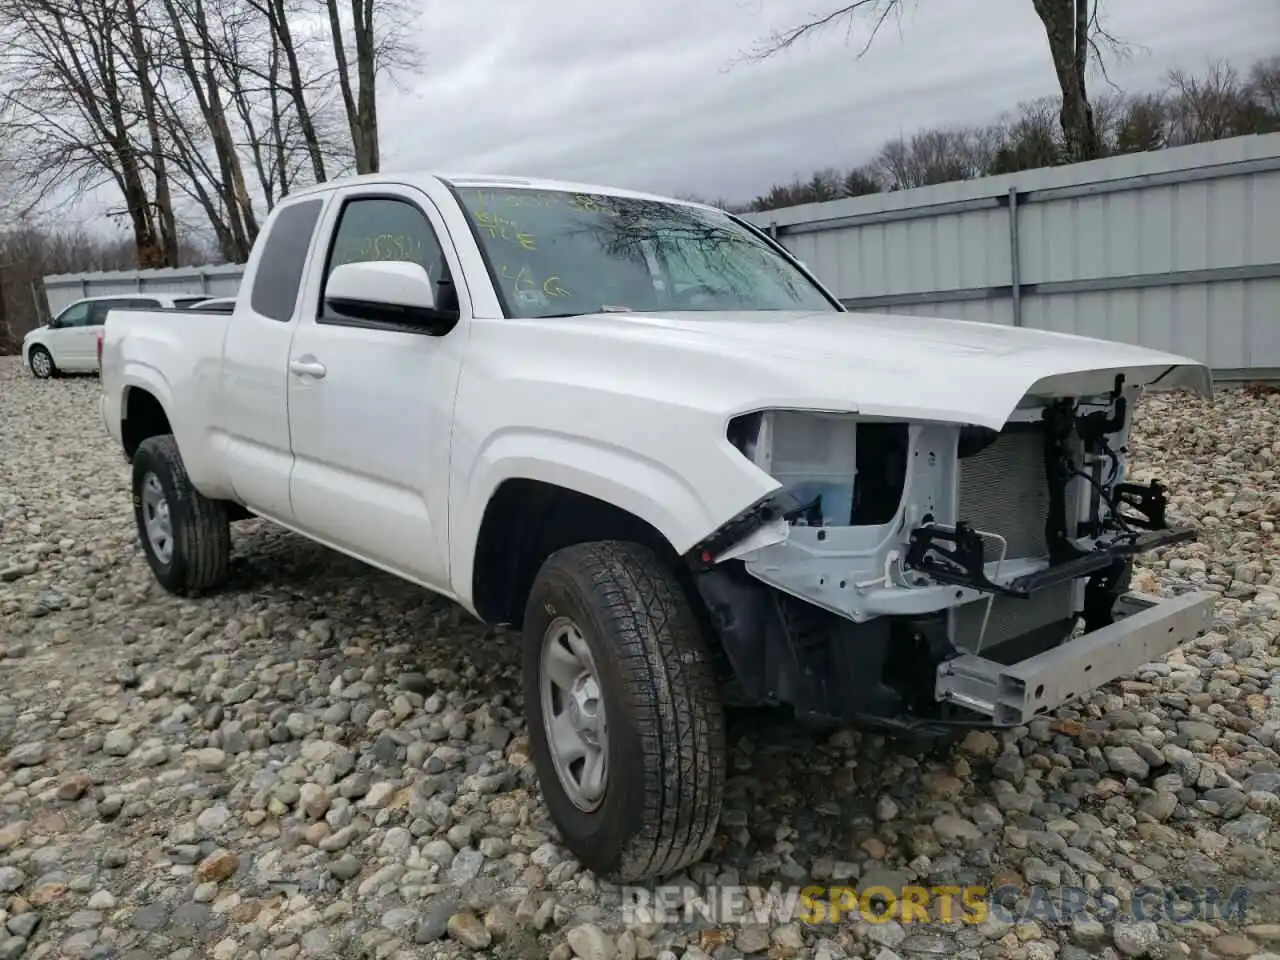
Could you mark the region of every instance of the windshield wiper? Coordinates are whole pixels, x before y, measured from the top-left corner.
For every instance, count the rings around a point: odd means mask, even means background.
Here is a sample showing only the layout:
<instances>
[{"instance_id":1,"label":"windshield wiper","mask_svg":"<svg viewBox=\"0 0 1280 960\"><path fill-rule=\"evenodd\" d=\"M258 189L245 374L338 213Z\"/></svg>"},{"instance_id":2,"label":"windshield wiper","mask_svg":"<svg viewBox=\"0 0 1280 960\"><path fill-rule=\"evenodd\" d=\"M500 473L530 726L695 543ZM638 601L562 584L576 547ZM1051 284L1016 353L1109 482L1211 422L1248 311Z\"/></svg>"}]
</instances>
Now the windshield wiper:
<instances>
[{"instance_id":1,"label":"windshield wiper","mask_svg":"<svg viewBox=\"0 0 1280 960\"><path fill-rule=\"evenodd\" d=\"M603 304L593 313L630 313L634 312L631 307L607 304ZM560 313L536 315L533 319L545 319L579 317L591 315L591 312L568 312L566 313Z\"/></svg>"}]
</instances>

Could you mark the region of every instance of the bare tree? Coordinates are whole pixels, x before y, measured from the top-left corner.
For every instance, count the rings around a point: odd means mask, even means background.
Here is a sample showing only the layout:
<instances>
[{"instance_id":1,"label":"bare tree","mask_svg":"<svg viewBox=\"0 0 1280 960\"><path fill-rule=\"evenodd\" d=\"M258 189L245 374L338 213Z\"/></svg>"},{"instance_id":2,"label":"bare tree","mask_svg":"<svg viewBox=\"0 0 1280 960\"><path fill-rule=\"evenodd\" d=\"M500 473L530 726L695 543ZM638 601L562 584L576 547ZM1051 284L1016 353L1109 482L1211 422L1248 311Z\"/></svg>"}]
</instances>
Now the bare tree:
<instances>
[{"instance_id":1,"label":"bare tree","mask_svg":"<svg viewBox=\"0 0 1280 960\"><path fill-rule=\"evenodd\" d=\"M142 116L146 124L150 149L148 159L154 181L155 207L159 240L166 263L176 264L178 259L178 239L160 118L157 96L153 38L144 26L136 0L123 0L127 45L123 52L125 62L130 65L140 95Z\"/></svg>"},{"instance_id":2,"label":"bare tree","mask_svg":"<svg viewBox=\"0 0 1280 960\"><path fill-rule=\"evenodd\" d=\"M356 172L360 174L380 171L380 155L376 89L377 78L381 73L393 78L401 70L416 70L422 56L412 41L412 9L401 0L322 0L327 16L337 77L355 156ZM347 44L348 33L353 44L354 70ZM350 20L344 16L344 5Z\"/></svg>"},{"instance_id":3,"label":"bare tree","mask_svg":"<svg viewBox=\"0 0 1280 960\"><path fill-rule=\"evenodd\" d=\"M220 59L216 50L214 26L221 11L216 5L211 13L209 7L219 0L162 0L164 9L168 15L166 29L173 41L177 60L209 132L216 158L218 173L217 186L223 198L230 233L241 261L246 259L258 231L257 218L244 176L241 160L228 118L224 89L224 75L219 68Z\"/></svg>"},{"instance_id":4,"label":"bare tree","mask_svg":"<svg viewBox=\"0 0 1280 960\"><path fill-rule=\"evenodd\" d=\"M1261 112L1263 128L1257 132L1274 132L1280 129L1280 56L1274 56L1257 62L1251 67L1247 88L1249 97Z\"/></svg>"},{"instance_id":5,"label":"bare tree","mask_svg":"<svg viewBox=\"0 0 1280 960\"><path fill-rule=\"evenodd\" d=\"M1091 60L1101 64L1100 43L1121 46L1101 25L1097 0L1029 0L1045 32L1061 95L1060 121L1064 140L1064 158L1069 162L1093 159L1102 154L1086 87L1086 71ZM851 32L860 17L866 17L869 27L866 41L857 56L861 57L870 47L879 31L891 17L900 16L904 0L853 0L822 15L769 36L749 55L749 59L763 59L790 48L803 39L819 32L842 25Z\"/></svg>"},{"instance_id":6,"label":"bare tree","mask_svg":"<svg viewBox=\"0 0 1280 960\"><path fill-rule=\"evenodd\" d=\"M148 149L135 141L140 113L130 81L136 78L119 38L127 35L128 12L121 0L0 0L0 109L4 113L11 152L26 184L24 210L29 212L45 204L60 190L89 191L110 183L118 188L134 237L137 264L141 267L169 266L171 248L156 221L152 189L144 159Z\"/></svg>"},{"instance_id":7,"label":"bare tree","mask_svg":"<svg viewBox=\"0 0 1280 960\"><path fill-rule=\"evenodd\" d=\"M991 175L1054 165L1061 161L1063 150L1061 130L1058 119L1060 110L1057 97L1045 97L1020 104L1017 113L996 126L995 131L996 144L986 170Z\"/></svg>"},{"instance_id":8,"label":"bare tree","mask_svg":"<svg viewBox=\"0 0 1280 960\"><path fill-rule=\"evenodd\" d=\"M284 182L289 164L285 144L292 141L284 138L285 113L280 106L279 99L282 94L287 96L296 117L298 132L311 163L314 182L324 182L327 178L324 151L308 98L310 85L300 64L299 47L289 23L289 16L297 13L297 7L288 0L247 0L266 20L270 30L273 55L283 56L285 81L282 89L277 86L275 69L269 66L272 122L276 146L277 175L281 178L282 187L281 196L289 191Z\"/></svg>"},{"instance_id":9,"label":"bare tree","mask_svg":"<svg viewBox=\"0 0 1280 960\"><path fill-rule=\"evenodd\" d=\"M1168 140L1171 145L1197 143L1263 131L1264 108L1256 102L1235 68L1224 60L1212 61L1203 75L1195 76L1183 70L1172 71L1168 78Z\"/></svg>"},{"instance_id":10,"label":"bare tree","mask_svg":"<svg viewBox=\"0 0 1280 960\"><path fill-rule=\"evenodd\" d=\"M888 142L881 150L876 160L882 177L892 190L908 189L969 178L983 174L990 165L990 141L982 132L957 128L941 128L920 132L909 139L901 138Z\"/></svg>"}]
</instances>

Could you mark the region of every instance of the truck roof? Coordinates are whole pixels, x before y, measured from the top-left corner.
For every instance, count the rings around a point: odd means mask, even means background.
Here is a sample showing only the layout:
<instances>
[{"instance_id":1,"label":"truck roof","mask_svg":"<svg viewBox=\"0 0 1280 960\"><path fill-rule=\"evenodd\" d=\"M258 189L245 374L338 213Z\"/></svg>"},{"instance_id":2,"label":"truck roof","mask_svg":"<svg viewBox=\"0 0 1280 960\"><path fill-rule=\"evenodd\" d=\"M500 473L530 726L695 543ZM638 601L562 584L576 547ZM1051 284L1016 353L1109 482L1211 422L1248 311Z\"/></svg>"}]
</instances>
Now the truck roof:
<instances>
[{"instance_id":1,"label":"truck roof","mask_svg":"<svg viewBox=\"0 0 1280 960\"><path fill-rule=\"evenodd\" d=\"M456 173L426 170L415 170L395 173L385 172L348 176L292 191L289 197L298 197L346 186L383 183L413 185L432 180L456 187L514 187L575 192L681 204L711 210L718 209L703 203L617 187L533 177Z\"/></svg>"}]
</instances>

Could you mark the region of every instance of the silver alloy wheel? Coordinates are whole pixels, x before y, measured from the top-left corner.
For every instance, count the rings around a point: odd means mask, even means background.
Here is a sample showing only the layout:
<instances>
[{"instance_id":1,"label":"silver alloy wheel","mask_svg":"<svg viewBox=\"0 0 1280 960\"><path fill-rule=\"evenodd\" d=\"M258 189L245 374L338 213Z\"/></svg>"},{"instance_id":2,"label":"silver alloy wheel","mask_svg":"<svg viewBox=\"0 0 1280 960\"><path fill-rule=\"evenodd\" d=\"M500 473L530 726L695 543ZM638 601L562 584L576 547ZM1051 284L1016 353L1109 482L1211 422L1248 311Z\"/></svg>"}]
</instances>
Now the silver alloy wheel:
<instances>
[{"instance_id":1,"label":"silver alloy wheel","mask_svg":"<svg viewBox=\"0 0 1280 960\"><path fill-rule=\"evenodd\" d=\"M144 479L141 493L144 524L149 543L156 557L161 563L169 564L173 553L173 535L168 502L157 476L153 473L147 473Z\"/></svg>"},{"instance_id":2,"label":"silver alloy wheel","mask_svg":"<svg viewBox=\"0 0 1280 960\"><path fill-rule=\"evenodd\" d=\"M52 366L49 354L41 349L32 351L29 358L32 370L38 377L46 377L50 375Z\"/></svg>"},{"instance_id":3,"label":"silver alloy wheel","mask_svg":"<svg viewBox=\"0 0 1280 960\"><path fill-rule=\"evenodd\" d=\"M595 810L603 799L607 784L608 763L606 719L599 680L590 650L580 629L570 618L556 617L548 626L543 636L539 682L544 728L550 754L563 789L575 806L587 813Z\"/></svg>"}]
</instances>

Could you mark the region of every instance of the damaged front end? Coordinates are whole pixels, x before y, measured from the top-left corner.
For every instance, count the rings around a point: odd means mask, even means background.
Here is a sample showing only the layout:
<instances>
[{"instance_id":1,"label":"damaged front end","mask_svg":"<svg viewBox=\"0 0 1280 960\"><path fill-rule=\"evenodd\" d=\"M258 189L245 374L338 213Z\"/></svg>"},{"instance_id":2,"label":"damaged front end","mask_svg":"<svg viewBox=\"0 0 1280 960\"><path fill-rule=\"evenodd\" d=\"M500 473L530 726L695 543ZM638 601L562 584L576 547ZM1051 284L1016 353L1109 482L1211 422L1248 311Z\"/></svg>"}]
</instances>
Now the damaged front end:
<instances>
[{"instance_id":1,"label":"damaged front end","mask_svg":"<svg viewBox=\"0 0 1280 960\"><path fill-rule=\"evenodd\" d=\"M892 422L863 416L775 410L740 416L729 425L730 442L782 486L700 544L691 554L696 582L744 697L752 703L790 704L803 718L921 730L959 724L1016 726L1147 663L1211 626L1213 594L1194 594L1158 602L1127 591L1135 555L1196 537L1193 530L1168 525L1164 487L1125 481L1128 422L1138 391L1117 377L1111 393L1095 397L1026 397L1001 430L955 424Z\"/></svg>"}]
</instances>

